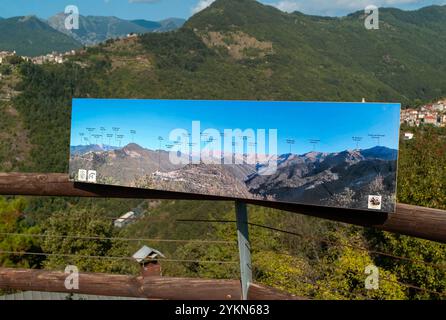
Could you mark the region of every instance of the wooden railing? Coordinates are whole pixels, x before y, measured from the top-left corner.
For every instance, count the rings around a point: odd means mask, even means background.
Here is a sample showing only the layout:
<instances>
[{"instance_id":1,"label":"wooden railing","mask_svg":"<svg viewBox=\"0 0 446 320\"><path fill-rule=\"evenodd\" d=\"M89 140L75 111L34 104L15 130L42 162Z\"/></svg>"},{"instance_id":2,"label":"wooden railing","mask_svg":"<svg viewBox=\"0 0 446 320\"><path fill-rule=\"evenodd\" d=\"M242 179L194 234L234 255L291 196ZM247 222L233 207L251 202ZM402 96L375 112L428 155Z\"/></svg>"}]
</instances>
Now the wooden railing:
<instances>
[{"instance_id":1,"label":"wooden railing","mask_svg":"<svg viewBox=\"0 0 446 320\"><path fill-rule=\"evenodd\" d=\"M327 207L319 207L304 205L288 204L253 200L242 200L245 202L307 215L367 227L371 227L400 234L422 238L439 242L446 243L446 211L442 210L426 208L403 204L397 204L396 212L391 214L375 212L366 212L359 210L343 209ZM161 199L210 200L216 201L221 200L233 200L235 199L170 192L93 184L83 184L70 182L67 174L4 173L0 173L0 195L54 196L73 197L133 198L140 199Z\"/></svg>"},{"instance_id":2,"label":"wooden railing","mask_svg":"<svg viewBox=\"0 0 446 320\"><path fill-rule=\"evenodd\" d=\"M241 286L239 280L218 280L195 278L149 277L92 273L79 273L79 289L70 289L65 286L65 281L68 275L64 273L44 270L22 269L0 268L0 288L4 289L82 294L152 299L175 300L241 300ZM304 299L272 288L256 284L250 284L248 295L249 300L268 300L272 299L289 300L300 300Z\"/></svg>"}]
</instances>

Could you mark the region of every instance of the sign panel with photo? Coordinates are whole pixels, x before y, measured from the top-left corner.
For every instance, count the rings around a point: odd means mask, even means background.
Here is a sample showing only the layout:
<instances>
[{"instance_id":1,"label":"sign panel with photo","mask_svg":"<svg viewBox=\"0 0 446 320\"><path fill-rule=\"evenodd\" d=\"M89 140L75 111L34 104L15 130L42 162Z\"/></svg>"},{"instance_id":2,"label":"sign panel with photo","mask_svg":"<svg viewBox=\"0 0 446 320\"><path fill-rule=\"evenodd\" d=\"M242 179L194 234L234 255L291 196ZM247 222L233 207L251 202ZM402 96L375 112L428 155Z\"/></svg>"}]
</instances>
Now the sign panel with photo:
<instances>
[{"instance_id":1,"label":"sign panel with photo","mask_svg":"<svg viewBox=\"0 0 446 320\"><path fill-rule=\"evenodd\" d=\"M225 197L345 208L394 213L395 207L397 162L398 154L400 105L390 103L275 102L245 101L140 100L73 99L69 176L73 181Z\"/></svg>"}]
</instances>

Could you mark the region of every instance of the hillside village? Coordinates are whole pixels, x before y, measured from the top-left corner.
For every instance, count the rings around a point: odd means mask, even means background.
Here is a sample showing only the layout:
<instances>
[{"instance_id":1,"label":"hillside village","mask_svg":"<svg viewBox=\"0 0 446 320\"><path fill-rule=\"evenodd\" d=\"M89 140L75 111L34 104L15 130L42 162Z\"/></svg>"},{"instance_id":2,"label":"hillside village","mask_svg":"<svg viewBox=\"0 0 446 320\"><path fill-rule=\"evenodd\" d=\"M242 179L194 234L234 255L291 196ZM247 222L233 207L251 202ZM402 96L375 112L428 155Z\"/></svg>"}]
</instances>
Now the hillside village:
<instances>
[{"instance_id":1,"label":"hillside village","mask_svg":"<svg viewBox=\"0 0 446 320\"><path fill-rule=\"evenodd\" d=\"M23 60L32 62L34 64L41 65L45 63L52 63L61 64L65 62L67 57L77 55L75 53L84 52L84 49L82 49L77 51L76 50L72 50L62 53L54 51L45 55L43 55L32 57L24 56L20 56ZM12 57L17 55L16 51L0 51L0 65L6 62L8 57ZM119 38L124 41L128 40L127 41L137 37L138 35L134 33L130 33L123 37Z\"/></svg>"},{"instance_id":2,"label":"hillside village","mask_svg":"<svg viewBox=\"0 0 446 320\"><path fill-rule=\"evenodd\" d=\"M76 53L75 49L64 53L53 52L45 55L33 57L21 56L22 60L29 61L35 64L52 63L57 63L61 64L65 61L65 57L75 55ZM0 64L2 64L6 61L8 57L11 57L16 55L15 51L12 52L8 51L1 51L0 54Z\"/></svg>"},{"instance_id":3,"label":"hillside village","mask_svg":"<svg viewBox=\"0 0 446 320\"><path fill-rule=\"evenodd\" d=\"M433 125L439 127L446 127L446 98L445 100L441 100L435 103L428 104L424 105L420 108L409 108L401 110L401 124L405 124L414 127L418 127L421 125L426 124Z\"/></svg>"}]
</instances>

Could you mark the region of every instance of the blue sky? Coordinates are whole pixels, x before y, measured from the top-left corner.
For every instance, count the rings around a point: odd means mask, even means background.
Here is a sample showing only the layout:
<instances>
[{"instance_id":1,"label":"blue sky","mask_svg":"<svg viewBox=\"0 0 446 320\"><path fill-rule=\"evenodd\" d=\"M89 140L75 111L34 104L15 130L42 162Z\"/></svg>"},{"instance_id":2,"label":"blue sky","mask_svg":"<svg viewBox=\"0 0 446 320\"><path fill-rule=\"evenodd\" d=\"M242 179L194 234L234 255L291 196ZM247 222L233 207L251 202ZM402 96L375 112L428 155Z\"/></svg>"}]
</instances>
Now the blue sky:
<instances>
[{"instance_id":1,"label":"blue sky","mask_svg":"<svg viewBox=\"0 0 446 320\"><path fill-rule=\"evenodd\" d=\"M112 15L127 19L139 19L158 20L169 17L175 17L188 18L194 13L212 3L215 0L62 0L0 0L0 17L7 17L34 14L44 18L48 18L56 13L64 11L65 6L70 5L78 5L81 15L97 15L108 16ZM379 6L392 7L396 7L404 9L414 9L433 4L446 4L446 0L311 0L259 0L261 2L275 6L284 11L293 11L297 10L309 14L337 16L364 9L367 5L374 4Z\"/></svg>"},{"instance_id":2,"label":"blue sky","mask_svg":"<svg viewBox=\"0 0 446 320\"><path fill-rule=\"evenodd\" d=\"M100 134L100 127L105 128L109 134L115 133L111 128L119 128L119 134L125 136L122 140L122 146L133 141L146 148L159 149L158 136L164 137L163 146L173 143L168 140L169 134L173 129L182 128L191 132L192 121L201 121L201 131L211 128L221 131L225 129L278 129L278 154L289 153L289 147L285 139L293 139L297 142L293 147L292 153L302 154L313 150L310 139L321 140L316 150L324 152L336 152L355 148L356 144L351 138L355 136L363 137L359 148L366 149L377 145L376 141L369 137L369 134L381 134L386 136L381 139L380 145L398 149L399 125L399 104L357 103L314 103L290 102L206 101L130 100L74 99L73 104L71 146L80 145L82 137L78 133L90 134L85 128L95 128L95 133ZM130 130L137 130L133 138ZM104 143L108 144L107 138Z\"/></svg>"}]
</instances>

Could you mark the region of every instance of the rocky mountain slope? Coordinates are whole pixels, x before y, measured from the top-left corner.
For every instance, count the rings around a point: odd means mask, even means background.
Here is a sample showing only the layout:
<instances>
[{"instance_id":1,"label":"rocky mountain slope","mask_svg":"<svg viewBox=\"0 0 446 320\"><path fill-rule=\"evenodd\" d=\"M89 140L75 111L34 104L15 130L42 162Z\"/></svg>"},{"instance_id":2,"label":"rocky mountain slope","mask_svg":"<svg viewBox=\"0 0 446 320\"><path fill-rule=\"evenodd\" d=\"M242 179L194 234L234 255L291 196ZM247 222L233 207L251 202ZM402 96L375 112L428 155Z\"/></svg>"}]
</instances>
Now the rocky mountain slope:
<instances>
[{"instance_id":1,"label":"rocky mountain slope","mask_svg":"<svg viewBox=\"0 0 446 320\"><path fill-rule=\"evenodd\" d=\"M312 152L302 155L287 154L267 161L278 161L277 171L270 175L262 175L258 173L265 164L251 165L246 164L216 165L198 164L174 165L170 162L168 152L145 149L136 144L129 144L123 148L108 151L98 150L98 146L92 146L83 150L73 149L70 164L70 171L73 178L79 169L97 170L99 183L123 185L199 194L207 194L239 198L249 198L313 204L318 205L345 206L366 209L369 195L381 195L385 200L384 209L392 211L395 188L397 151L383 147L376 147L365 150L353 150L336 153L326 153Z\"/></svg>"},{"instance_id":2,"label":"rocky mountain slope","mask_svg":"<svg viewBox=\"0 0 446 320\"><path fill-rule=\"evenodd\" d=\"M247 182L248 188L253 194L272 197L278 201L309 203L317 205L344 206L366 209L369 195L381 195L383 199L384 209L392 211L395 191L397 151L383 147L376 147L366 150L354 150L328 154L314 152L299 156L295 155L288 155L280 161L276 173L270 176L254 175Z\"/></svg>"},{"instance_id":3,"label":"rocky mountain slope","mask_svg":"<svg viewBox=\"0 0 446 320\"><path fill-rule=\"evenodd\" d=\"M82 153L78 148L72 155L70 161L70 173L73 178L76 175L79 169L94 170L98 171L98 182L110 184L134 185L135 180L158 171L166 172L179 168L169 161L169 154L165 151L156 151L145 149L138 145L133 143L124 147L111 150L103 150L98 146L91 146L82 150L86 153Z\"/></svg>"}]
</instances>

